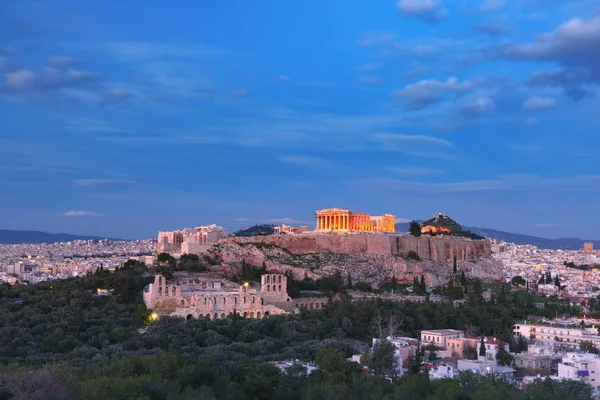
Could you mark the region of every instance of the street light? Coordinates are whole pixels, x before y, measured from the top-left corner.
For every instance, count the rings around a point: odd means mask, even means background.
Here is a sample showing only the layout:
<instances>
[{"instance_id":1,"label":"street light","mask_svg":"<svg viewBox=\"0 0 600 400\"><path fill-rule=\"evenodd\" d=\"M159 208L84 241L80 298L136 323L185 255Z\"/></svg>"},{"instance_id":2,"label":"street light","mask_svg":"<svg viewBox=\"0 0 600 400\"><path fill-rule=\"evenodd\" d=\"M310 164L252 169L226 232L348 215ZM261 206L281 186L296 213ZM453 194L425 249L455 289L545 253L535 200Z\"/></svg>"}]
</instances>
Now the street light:
<instances>
[{"instance_id":1,"label":"street light","mask_svg":"<svg viewBox=\"0 0 600 400\"><path fill-rule=\"evenodd\" d=\"M158 314L156 313L152 313L150 317L152 318L150 319L154 321L158 319Z\"/></svg>"}]
</instances>

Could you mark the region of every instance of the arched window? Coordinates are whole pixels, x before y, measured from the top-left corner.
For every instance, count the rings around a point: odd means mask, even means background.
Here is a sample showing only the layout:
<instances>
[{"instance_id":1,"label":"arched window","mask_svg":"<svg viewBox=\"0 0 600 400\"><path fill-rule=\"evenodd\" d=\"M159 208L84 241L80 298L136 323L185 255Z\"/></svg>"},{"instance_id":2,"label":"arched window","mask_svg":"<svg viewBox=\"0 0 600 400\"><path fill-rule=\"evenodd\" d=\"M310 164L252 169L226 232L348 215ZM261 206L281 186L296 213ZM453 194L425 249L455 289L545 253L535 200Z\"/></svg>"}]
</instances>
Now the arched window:
<instances>
[{"instance_id":1,"label":"arched window","mask_svg":"<svg viewBox=\"0 0 600 400\"><path fill-rule=\"evenodd\" d=\"M255 298L253 295L252 300L252 304L256 303L255 302Z\"/></svg>"},{"instance_id":2,"label":"arched window","mask_svg":"<svg viewBox=\"0 0 600 400\"><path fill-rule=\"evenodd\" d=\"M281 284L281 276L278 276L278 283Z\"/></svg>"},{"instance_id":3,"label":"arched window","mask_svg":"<svg viewBox=\"0 0 600 400\"><path fill-rule=\"evenodd\" d=\"M279 285L278 289L281 293L282 289L281 285Z\"/></svg>"},{"instance_id":4,"label":"arched window","mask_svg":"<svg viewBox=\"0 0 600 400\"><path fill-rule=\"evenodd\" d=\"M270 285L267 285L267 292L271 291L270 290Z\"/></svg>"},{"instance_id":5,"label":"arched window","mask_svg":"<svg viewBox=\"0 0 600 400\"><path fill-rule=\"evenodd\" d=\"M243 303L246 304L246 298L244 295L243 299Z\"/></svg>"},{"instance_id":6,"label":"arched window","mask_svg":"<svg viewBox=\"0 0 600 400\"><path fill-rule=\"evenodd\" d=\"M270 277L268 274L266 277L266 283L270 283Z\"/></svg>"}]
</instances>

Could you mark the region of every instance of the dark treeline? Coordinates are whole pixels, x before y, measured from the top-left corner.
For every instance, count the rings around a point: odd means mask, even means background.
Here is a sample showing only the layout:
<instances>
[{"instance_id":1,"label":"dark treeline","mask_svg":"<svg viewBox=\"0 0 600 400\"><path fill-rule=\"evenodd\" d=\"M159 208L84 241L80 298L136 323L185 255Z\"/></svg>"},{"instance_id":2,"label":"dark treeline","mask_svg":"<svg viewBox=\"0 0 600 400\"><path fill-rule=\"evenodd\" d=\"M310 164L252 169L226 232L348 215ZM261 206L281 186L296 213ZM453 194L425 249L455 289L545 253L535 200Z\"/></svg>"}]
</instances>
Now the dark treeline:
<instances>
[{"instance_id":1,"label":"dark treeline","mask_svg":"<svg viewBox=\"0 0 600 400\"><path fill-rule=\"evenodd\" d=\"M34 391L48 395L35 398L136 399L449 399L496 399L501 392L504 398L522 398L525 392L493 379L464 376L458 381L430 382L424 374L415 374L392 383L380 377L365 375L355 365L345 361L345 357L362 352L361 343L389 333L417 337L422 329L454 328L475 334L495 335L510 341L512 323L529 315L577 314L578 310L550 302L543 310L535 306L536 296L526 292L510 292L507 288L497 295L494 302L477 298L455 309L450 303L414 303L373 300L352 301L345 295L322 311L304 311L299 314L271 317L260 320L235 317L214 321L164 318L151 322L141 296L144 287L151 279L140 264L130 263L113 274L103 271L90 276L29 286L21 285L0 285L0 361L5 372L0 378L0 399L8 399L26 394L32 399ZM556 383L544 382L529 389L530 399L579 399L590 398L585 388L576 385L556 387ZM322 369L308 376L299 366L284 374L266 361L294 359L316 362ZM96 288L114 289L112 296L96 296ZM473 379L482 379L475 391ZM341 280L337 277L333 282L334 287Z\"/></svg>"}]
</instances>

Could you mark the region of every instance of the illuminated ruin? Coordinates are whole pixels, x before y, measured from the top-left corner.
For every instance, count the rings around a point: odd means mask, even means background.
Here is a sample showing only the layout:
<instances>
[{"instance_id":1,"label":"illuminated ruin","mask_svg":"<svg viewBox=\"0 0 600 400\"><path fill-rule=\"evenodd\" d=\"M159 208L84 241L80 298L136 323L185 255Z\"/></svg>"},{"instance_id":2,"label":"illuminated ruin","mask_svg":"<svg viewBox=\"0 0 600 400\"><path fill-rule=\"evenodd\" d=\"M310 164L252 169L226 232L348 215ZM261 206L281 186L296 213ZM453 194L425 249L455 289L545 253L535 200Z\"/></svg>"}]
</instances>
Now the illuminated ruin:
<instances>
[{"instance_id":1,"label":"illuminated ruin","mask_svg":"<svg viewBox=\"0 0 600 400\"><path fill-rule=\"evenodd\" d=\"M356 232L395 232L394 224L395 216L388 214L381 216L373 216L363 213L358 213L343 209L337 208L328 208L316 211L316 231Z\"/></svg>"}]
</instances>

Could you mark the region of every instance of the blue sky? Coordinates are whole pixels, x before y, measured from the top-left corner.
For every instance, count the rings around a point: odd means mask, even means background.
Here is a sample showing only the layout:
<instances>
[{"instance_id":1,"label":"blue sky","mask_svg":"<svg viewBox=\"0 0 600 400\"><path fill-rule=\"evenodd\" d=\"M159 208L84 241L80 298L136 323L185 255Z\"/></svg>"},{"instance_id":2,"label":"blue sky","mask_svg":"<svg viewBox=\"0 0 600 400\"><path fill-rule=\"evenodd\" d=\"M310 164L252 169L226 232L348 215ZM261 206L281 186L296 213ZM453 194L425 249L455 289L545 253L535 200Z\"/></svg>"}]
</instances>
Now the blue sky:
<instances>
[{"instance_id":1,"label":"blue sky","mask_svg":"<svg viewBox=\"0 0 600 400\"><path fill-rule=\"evenodd\" d=\"M128 238L155 237L155 231L216 223L233 230L257 223L312 222L315 208L342 207L377 215L392 212L398 219L427 218L439 211L454 217L459 223L549 237L574 236L599 239L600 167L596 159L600 143L600 12L597 1L522 0L278 1L21 1L0 6L0 228L41 230Z\"/></svg>"}]
</instances>

